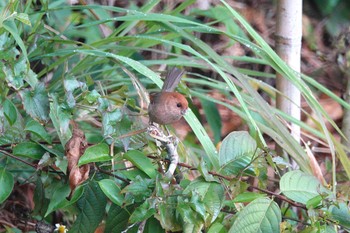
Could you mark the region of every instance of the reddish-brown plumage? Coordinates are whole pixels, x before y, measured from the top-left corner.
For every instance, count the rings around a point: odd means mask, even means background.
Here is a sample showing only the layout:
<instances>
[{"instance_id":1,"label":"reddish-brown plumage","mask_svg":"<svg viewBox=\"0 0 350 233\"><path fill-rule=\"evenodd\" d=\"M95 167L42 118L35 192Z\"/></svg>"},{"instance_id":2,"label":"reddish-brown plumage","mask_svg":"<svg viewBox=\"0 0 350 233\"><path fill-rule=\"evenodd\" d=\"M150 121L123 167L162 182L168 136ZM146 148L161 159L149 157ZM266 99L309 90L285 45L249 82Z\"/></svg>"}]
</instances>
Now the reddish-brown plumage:
<instances>
[{"instance_id":1,"label":"reddish-brown plumage","mask_svg":"<svg viewBox=\"0 0 350 233\"><path fill-rule=\"evenodd\" d=\"M173 91L179 82L183 73L181 70L174 68L168 74L166 78L161 92L157 93L150 93L150 104L148 108L149 117L151 123L156 123L164 125L165 124L171 124L181 119L181 118L186 112L188 108L188 102L185 97L181 94Z\"/></svg>"}]
</instances>

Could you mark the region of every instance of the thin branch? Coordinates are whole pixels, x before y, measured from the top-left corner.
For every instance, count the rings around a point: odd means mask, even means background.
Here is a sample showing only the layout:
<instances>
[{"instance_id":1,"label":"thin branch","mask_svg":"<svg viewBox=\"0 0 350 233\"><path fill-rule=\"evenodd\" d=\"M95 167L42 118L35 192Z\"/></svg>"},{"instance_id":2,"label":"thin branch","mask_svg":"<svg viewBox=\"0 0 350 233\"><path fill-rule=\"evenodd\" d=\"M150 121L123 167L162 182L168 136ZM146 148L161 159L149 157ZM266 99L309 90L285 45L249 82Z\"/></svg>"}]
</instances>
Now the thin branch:
<instances>
[{"instance_id":1,"label":"thin branch","mask_svg":"<svg viewBox=\"0 0 350 233\"><path fill-rule=\"evenodd\" d=\"M23 163L36 169L37 169L37 165L24 160L23 159L16 156L4 150L1 150L0 148L0 153L6 154L5 155L17 160Z\"/></svg>"},{"instance_id":2,"label":"thin branch","mask_svg":"<svg viewBox=\"0 0 350 233\"><path fill-rule=\"evenodd\" d=\"M304 225L310 226L311 224L307 222L303 221L293 218L285 216L282 217L283 220L287 220L294 221L300 223Z\"/></svg>"},{"instance_id":3,"label":"thin branch","mask_svg":"<svg viewBox=\"0 0 350 233\"><path fill-rule=\"evenodd\" d=\"M129 180L114 174L108 171L104 170L97 166L96 165L97 170L102 173L106 174L122 181L128 184L130 184L130 181Z\"/></svg>"},{"instance_id":4,"label":"thin branch","mask_svg":"<svg viewBox=\"0 0 350 233\"><path fill-rule=\"evenodd\" d=\"M249 186L252 188L260 191L267 194L277 197L277 198L290 204L293 206L301 208L305 210L307 210L306 206L302 204L300 204L290 200L287 198L281 195L268 190L262 189L258 187L254 186Z\"/></svg>"},{"instance_id":5,"label":"thin branch","mask_svg":"<svg viewBox=\"0 0 350 233\"><path fill-rule=\"evenodd\" d=\"M146 224L146 220L145 220L143 221L139 224L139 225L137 233L141 233L145 231L144 230Z\"/></svg>"}]
</instances>

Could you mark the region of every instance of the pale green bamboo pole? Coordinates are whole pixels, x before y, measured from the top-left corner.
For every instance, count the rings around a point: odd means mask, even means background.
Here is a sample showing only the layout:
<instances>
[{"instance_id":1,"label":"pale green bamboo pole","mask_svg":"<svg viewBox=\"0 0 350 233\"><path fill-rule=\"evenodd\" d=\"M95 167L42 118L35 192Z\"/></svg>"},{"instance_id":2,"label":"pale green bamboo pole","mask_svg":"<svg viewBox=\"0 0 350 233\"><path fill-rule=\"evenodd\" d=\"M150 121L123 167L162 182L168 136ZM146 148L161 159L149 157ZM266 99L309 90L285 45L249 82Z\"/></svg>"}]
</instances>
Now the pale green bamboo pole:
<instances>
[{"instance_id":1,"label":"pale green bamboo pole","mask_svg":"<svg viewBox=\"0 0 350 233\"><path fill-rule=\"evenodd\" d=\"M293 69L299 73L300 71L301 49L302 31L302 0L277 0L277 20L275 37L276 45L276 53ZM280 74L276 74L276 84L277 88L282 94L277 94L276 104L279 109L299 120L301 115L300 106L301 98L300 91L290 82ZM300 143L300 126L291 123L291 135ZM278 154L283 155L283 148L276 145L276 150ZM294 165L294 169L298 166Z\"/></svg>"}]
</instances>

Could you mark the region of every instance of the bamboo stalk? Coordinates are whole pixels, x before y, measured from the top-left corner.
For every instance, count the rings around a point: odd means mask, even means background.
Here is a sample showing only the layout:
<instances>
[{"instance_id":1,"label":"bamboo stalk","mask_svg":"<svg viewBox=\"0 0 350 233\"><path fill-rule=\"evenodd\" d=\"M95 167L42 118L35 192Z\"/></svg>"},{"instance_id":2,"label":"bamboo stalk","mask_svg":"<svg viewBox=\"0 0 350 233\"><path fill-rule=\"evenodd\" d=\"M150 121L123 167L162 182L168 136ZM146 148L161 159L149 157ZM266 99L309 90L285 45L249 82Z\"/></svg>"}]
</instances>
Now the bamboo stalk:
<instances>
[{"instance_id":1,"label":"bamboo stalk","mask_svg":"<svg viewBox=\"0 0 350 233\"><path fill-rule=\"evenodd\" d=\"M276 37L275 39L276 43L276 52L292 69L299 73L300 73L301 42L302 38L302 0L277 0L277 14ZM282 94L277 94L276 104L279 109L295 118L295 119L300 120L300 106L301 98L300 91L289 81L281 74L277 73L276 76L276 87ZM291 124L291 135L300 143L300 127L294 124ZM276 150L278 154L283 154L283 149L277 145ZM294 168L298 167L295 164Z\"/></svg>"}]
</instances>

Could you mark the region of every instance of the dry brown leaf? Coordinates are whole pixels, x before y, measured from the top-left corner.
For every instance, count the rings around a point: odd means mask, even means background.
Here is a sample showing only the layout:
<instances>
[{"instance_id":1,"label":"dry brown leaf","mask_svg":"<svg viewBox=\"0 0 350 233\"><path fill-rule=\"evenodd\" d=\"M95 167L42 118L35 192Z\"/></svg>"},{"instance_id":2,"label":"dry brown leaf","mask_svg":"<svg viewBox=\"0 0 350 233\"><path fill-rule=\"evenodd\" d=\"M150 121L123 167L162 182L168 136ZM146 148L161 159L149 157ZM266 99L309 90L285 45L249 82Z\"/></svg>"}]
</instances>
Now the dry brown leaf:
<instances>
[{"instance_id":1,"label":"dry brown leaf","mask_svg":"<svg viewBox=\"0 0 350 233\"><path fill-rule=\"evenodd\" d=\"M322 170L312 151L307 143L303 142L303 143L305 147L306 153L309 159L311 169L312 169L313 174L323 185L327 185L327 182L326 182L322 172Z\"/></svg>"},{"instance_id":2,"label":"dry brown leaf","mask_svg":"<svg viewBox=\"0 0 350 233\"><path fill-rule=\"evenodd\" d=\"M69 182L71 191L68 197L70 199L76 187L88 179L89 175L90 167L89 163L80 167L78 166L78 162L80 158L84 153L87 147L87 143L84 132L78 128L78 125L73 121L70 122L73 127L73 131L72 136L65 146L65 154L67 158L68 162L67 172L69 175Z\"/></svg>"}]
</instances>

